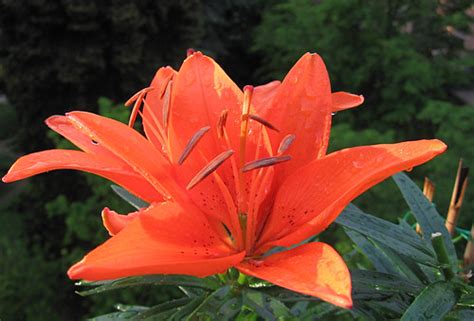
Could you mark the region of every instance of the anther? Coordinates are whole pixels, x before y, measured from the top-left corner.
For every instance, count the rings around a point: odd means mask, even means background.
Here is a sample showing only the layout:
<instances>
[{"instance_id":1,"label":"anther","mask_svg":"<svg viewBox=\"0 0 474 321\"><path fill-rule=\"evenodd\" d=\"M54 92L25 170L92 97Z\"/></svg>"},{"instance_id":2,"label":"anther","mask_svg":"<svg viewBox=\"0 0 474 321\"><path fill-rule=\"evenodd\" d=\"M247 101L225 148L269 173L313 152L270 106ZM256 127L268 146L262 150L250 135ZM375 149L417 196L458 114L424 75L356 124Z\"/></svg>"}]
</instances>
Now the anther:
<instances>
[{"instance_id":1,"label":"anther","mask_svg":"<svg viewBox=\"0 0 474 321\"><path fill-rule=\"evenodd\" d=\"M188 190L192 189L193 187L199 183L217 169L222 163L233 155L234 151L232 150L227 150L216 157L207 165L198 172L189 183L186 188Z\"/></svg>"},{"instance_id":2,"label":"anther","mask_svg":"<svg viewBox=\"0 0 474 321\"><path fill-rule=\"evenodd\" d=\"M197 144L199 141L203 136L210 128L210 126L206 126L198 130L191 138L188 142L183 151L178 161L179 166L180 165L184 164L183 163Z\"/></svg>"},{"instance_id":3,"label":"anther","mask_svg":"<svg viewBox=\"0 0 474 321\"><path fill-rule=\"evenodd\" d=\"M250 162L244 165L241 169L242 172L245 172L259 168L271 166L287 161L291 160L291 156L289 155L285 155L281 156L277 156L265 158Z\"/></svg>"},{"instance_id":4,"label":"anther","mask_svg":"<svg viewBox=\"0 0 474 321\"><path fill-rule=\"evenodd\" d=\"M273 130L277 132L279 132L279 130L269 122L266 120L257 115L253 114L249 114L249 118L258 122L268 128Z\"/></svg>"},{"instance_id":5,"label":"anther","mask_svg":"<svg viewBox=\"0 0 474 321\"><path fill-rule=\"evenodd\" d=\"M196 51L192 48L188 48L186 52L186 56L188 57L194 54L195 52Z\"/></svg>"},{"instance_id":6,"label":"anther","mask_svg":"<svg viewBox=\"0 0 474 321\"><path fill-rule=\"evenodd\" d=\"M295 135L291 134L289 134L285 136L280 143L279 148L278 146L277 154L280 155L284 153L291 145L293 142L295 138Z\"/></svg>"},{"instance_id":7,"label":"anther","mask_svg":"<svg viewBox=\"0 0 474 321\"><path fill-rule=\"evenodd\" d=\"M220 138L224 136L224 127L225 127L228 114L228 112L225 108L221 113L221 114L218 120L217 126L217 130L218 138Z\"/></svg>"}]
</instances>

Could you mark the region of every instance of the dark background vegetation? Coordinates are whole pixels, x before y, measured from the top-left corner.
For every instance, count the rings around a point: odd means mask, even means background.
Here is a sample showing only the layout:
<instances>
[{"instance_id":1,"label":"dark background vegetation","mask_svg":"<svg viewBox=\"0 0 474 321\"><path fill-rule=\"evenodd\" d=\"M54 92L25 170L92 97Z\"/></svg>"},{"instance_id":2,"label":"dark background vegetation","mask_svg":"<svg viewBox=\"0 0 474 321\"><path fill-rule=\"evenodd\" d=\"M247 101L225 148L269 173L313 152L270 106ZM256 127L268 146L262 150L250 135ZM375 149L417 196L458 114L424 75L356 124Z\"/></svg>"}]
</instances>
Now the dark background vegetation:
<instances>
[{"instance_id":1,"label":"dark background vegetation","mask_svg":"<svg viewBox=\"0 0 474 321\"><path fill-rule=\"evenodd\" d=\"M415 170L411 175L419 180L427 174L436 184L435 203L442 214L447 210L458 159L462 156L467 166L474 166L474 108L472 100L473 72L472 16L466 10L472 1L350 0L315 1L301 0L244 1L171 0L167 1L0 0L0 92L7 97L0 97L0 167L3 174L17 155L68 144L55 135L49 134L42 121L50 115L76 109L98 112L122 120L127 118L128 110L119 105L135 92L146 86L159 66L168 65L178 68L187 48L194 47L214 57L240 86L280 79L305 51L319 52L324 58L331 77L333 89L363 94L366 100L363 107L335 115L331 145L332 150L349 146L435 137L443 140L449 145L449 151L434 161ZM115 302L144 304L166 300L179 294L169 288L123 292L82 298L74 293L74 285L65 275L68 266L107 237L101 225L99 212L105 205L123 212L131 209L110 191L107 181L87 174L55 172L10 185L0 184L0 319L5 320L78 320L110 311ZM407 210L392 182L385 182L357 200L360 206L372 213L393 220ZM474 208L474 189L471 185L466 195L459 226L470 229ZM342 250L350 246L336 233L327 236Z\"/></svg>"}]
</instances>

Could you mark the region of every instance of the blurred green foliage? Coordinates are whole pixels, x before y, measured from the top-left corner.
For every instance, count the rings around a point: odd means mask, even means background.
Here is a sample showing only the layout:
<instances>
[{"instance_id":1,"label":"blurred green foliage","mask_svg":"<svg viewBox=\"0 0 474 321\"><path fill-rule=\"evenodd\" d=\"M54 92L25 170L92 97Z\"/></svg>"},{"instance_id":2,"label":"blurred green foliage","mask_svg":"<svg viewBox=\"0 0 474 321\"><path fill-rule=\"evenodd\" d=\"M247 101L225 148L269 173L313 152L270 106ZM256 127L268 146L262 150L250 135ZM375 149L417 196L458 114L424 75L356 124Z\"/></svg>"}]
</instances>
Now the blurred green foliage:
<instances>
[{"instance_id":1,"label":"blurred green foliage","mask_svg":"<svg viewBox=\"0 0 474 321\"><path fill-rule=\"evenodd\" d=\"M133 2L127 1L94 1L86 0L76 1L22 0L18 1L0 0L0 34L2 45L0 51L6 82L6 92L10 101L17 110L21 125L24 129L21 133L20 142L24 151L33 151L48 144L44 135L45 131L40 121L53 114L79 108L92 111L99 96L105 96L124 99L149 82L158 66L167 64L177 66L182 59L187 48L196 44L202 34L201 3L196 0L155 1L151 0Z\"/></svg>"}]
</instances>

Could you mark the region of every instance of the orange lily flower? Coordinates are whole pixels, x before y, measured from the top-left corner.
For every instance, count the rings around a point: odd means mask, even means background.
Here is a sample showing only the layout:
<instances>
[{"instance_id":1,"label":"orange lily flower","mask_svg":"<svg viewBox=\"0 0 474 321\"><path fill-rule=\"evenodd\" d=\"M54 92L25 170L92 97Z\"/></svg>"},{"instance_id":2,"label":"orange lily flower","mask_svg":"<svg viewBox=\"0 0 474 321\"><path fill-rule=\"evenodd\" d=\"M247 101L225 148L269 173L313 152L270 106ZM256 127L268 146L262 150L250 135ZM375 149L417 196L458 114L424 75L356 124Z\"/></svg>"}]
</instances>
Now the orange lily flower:
<instances>
[{"instance_id":1,"label":"orange lily flower","mask_svg":"<svg viewBox=\"0 0 474 321\"><path fill-rule=\"evenodd\" d=\"M100 280L147 274L183 274L204 277L235 267L242 272L297 292L318 297L346 309L352 306L350 273L342 258L331 246L319 242L307 243L277 254L265 255L274 246L293 246L324 230L352 200L369 188L393 174L426 162L446 149L445 144L437 140L424 140L382 145L354 147L326 154L333 112L355 107L363 102L363 97L342 92L331 93L329 78L321 57L316 54L305 54L295 65L281 83L277 81L254 88L248 85L242 92L212 59L198 52L190 54L177 73L170 66L159 69L149 88L137 93L127 104L135 102L129 126L95 114L75 111L63 116L53 116L46 121L47 125L77 145L83 151L51 150L22 156L2 180L10 182L54 169L77 169L109 178L152 205L125 216L105 208L102 214L104 224L112 237L70 268L68 273L71 279ZM138 113L142 116L146 137L132 128Z\"/></svg>"}]
</instances>

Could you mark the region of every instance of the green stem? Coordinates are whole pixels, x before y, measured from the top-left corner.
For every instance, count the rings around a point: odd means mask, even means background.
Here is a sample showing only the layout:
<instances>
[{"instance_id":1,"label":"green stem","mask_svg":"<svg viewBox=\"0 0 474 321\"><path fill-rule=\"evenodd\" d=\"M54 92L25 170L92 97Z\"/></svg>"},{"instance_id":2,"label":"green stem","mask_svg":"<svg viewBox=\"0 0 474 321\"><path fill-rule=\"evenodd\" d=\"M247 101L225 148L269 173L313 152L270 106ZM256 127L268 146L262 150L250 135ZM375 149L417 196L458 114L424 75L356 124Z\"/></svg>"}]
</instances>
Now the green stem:
<instances>
[{"instance_id":1,"label":"green stem","mask_svg":"<svg viewBox=\"0 0 474 321\"><path fill-rule=\"evenodd\" d=\"M433 233L431 236L432 244L437 256L439 264L440 262L441 264L442 270L446 280L451 280L455 275L454 273L451 269L451 264L445 245L444 240L444 236L440 233Z\"/></svg>"},{"instance_id":2,"label":"green stem","mask_svg":"<svg viewBox=\"0 0 474 321\"><path fill-rule=\"evenodd\" d=\"M243 274L244 273L239 273L239 278L238 276L237 282L239 285L243 285L247 283L248 279L247 275Z\"/></svg>"}]
</instances>

